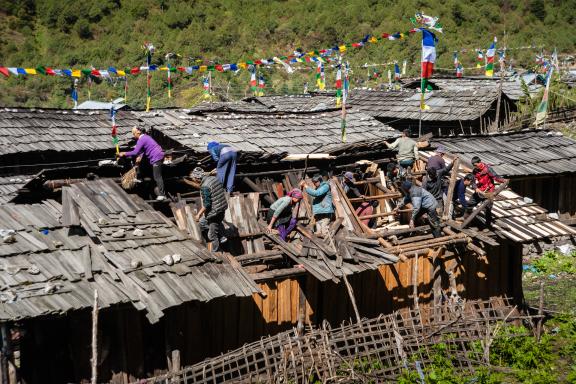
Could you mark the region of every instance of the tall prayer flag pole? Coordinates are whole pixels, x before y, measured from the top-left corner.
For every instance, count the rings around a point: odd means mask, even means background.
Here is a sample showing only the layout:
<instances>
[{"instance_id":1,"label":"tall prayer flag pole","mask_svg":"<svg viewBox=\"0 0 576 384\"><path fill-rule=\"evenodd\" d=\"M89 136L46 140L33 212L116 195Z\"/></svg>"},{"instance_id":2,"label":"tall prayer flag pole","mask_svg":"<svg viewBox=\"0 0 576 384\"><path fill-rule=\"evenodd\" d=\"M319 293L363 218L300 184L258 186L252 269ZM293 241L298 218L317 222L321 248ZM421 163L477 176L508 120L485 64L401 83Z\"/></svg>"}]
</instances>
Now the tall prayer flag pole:
<instances>
[{"instance_id":1,"label":"tall prayer flag pole","mask_svg":"<svg viewBox=\"0 0 576 384\"><path fill-rule=\"evenodd\" d=\"M151 100L151 81L150 68L152 60L152 56L154 52L155 48L154 47L151 43L145 42L144 47L146 51L146 65L147 89L146 108L146 112L149 112L150 108Z\"/></svg>"}]
</instances>

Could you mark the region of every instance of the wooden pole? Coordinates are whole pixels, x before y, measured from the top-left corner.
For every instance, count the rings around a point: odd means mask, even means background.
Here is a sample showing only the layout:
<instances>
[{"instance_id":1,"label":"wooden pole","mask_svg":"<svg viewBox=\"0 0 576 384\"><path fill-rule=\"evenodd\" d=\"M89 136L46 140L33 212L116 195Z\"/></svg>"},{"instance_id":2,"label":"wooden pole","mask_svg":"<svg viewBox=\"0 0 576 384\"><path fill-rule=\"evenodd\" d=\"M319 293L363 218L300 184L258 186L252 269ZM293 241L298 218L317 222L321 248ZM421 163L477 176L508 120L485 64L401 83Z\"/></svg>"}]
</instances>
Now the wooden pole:
<instances>
[{"instance_id":1,"label":"wooden pole","mask_svg":"<svg viewBox=\"0 0 576 384\"><path fill-rule=\"evenodd\" d=\"M538 342L540 342L542 330L543 317L544 297L544 282L542 281L540 282L539 297L539 302L538 315L539 315L536 332L537 334L537 338Z\"/></svg>"},{"instance_id":2,"label":"wooden pole","mask_svg":"<svg viewBox=\"0 0 576 384\"><path fill-rule=\"evenodd\" d=\"M413 289L413 293L414 307L415 309L419 309L418 287L418 253L415 253L415 257L413 261L412 281Z\"/></svg>"},{"instance_id":3,"label":"wooden pole","mask_svg":"<svg viewBox=\"0 0 576 384\"><path fill-rule=\"evenodd\" d=\"M460 163L460 159L456 158L452 169L451 174L449 185L447 193L447 199L446 203L444 207L444 211L442 216L442 220L445 221L449 218L450 214L450 210L453 198L454 190L457 178L459 171Z\"/></svg>"},{"instance_id":4,"label":"wooden pole","mask_svg":"<svg viewBox=\"0 0 576 384\"><path fill-rule=\"evenodd\" d=\"M499 130L499 122L500 110L502 94L502 87L504 75L504 71L502 69L500 72L500 79L499 83L498 96L496 109L495 124L495 131L498 132Z\"/></svg>"},{"instance_id":5,"label":"wooden pole","mask_svg":"<svg viewBox=\"0 0 576 384\"><path fill-rule=\"evenodd\" d=\"M360 325L361 321L361 320L359 312L357 306L354 294L353 289L349 283L345 272L343 271L342 270L342 274L344 282L351 300L352 305L354 310L357 321Z\"/></svg>"},{"instance_id":6,"label":"wooden pole","mask_svg":"<svg viewBox=\"0 0 576 384\"><path fill-rule=\"evenodd\" d=\"M94 293L94 299L92 315L92 352L91 365L92 371L91 380L91 384L97 384L97 372L98 354L98 350L97 343L98 337L97 333L98 329L98 292L95 288Z\"/></svg>"},{"instance_id":7,"label":"wooden pole","mask_svg":"<svg viewBox=\"0 0 576 384\"><path fill-rule=\"evenodd\" d=\"M465 228L478 214L480 212L489 204L493 202L494 198L503 190L508 186L508 180L505 181L505 182L498 186L494 192L493 192L491 197L482 202L478 208L473 211L460 226L461 228Z\"/></svg>"}]
</instances>

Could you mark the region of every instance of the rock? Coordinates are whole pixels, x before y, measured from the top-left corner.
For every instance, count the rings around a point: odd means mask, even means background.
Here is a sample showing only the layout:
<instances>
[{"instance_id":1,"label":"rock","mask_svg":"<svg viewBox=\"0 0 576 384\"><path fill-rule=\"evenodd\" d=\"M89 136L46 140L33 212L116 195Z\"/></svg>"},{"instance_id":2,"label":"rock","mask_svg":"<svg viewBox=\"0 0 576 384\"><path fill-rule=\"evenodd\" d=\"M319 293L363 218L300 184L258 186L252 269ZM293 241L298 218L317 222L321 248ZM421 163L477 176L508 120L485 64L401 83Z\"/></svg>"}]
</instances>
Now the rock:
<instances>
[{"instance_id":1,"label":"rock","mask_svg":"<svg viewBox=\"0 0 576 384\"><path fill-rule=\"evenodd\" d=\"M533 199L526 197L524 197L523 200L526 204L530 204L533 203Z\"/></svg>"},{"instance_id":2,"label":"rock","mask_svg":"<svg viewBox=\"0 0 576 384\"><path fill-rule=\"evenodd\" d=\"M56 292L57 288L57 286L50 283L47 283L44 288L44 293L46 294L50 294Z\"/></svg>"},{"instance_id":3,"label":"rock","mask_svg":"<svg viewBox=\"0 0 576 384\"><path fill-rule=\"evenodd\" d=\"M557 250L564 255L569 255L576 250L576 248L574 245L570 244L566 244L555 247Z\"/></svg>"},{"instance_id":4,"label":"rock","mask_svg":"<svg viewBox=\"0 0 576 384\"><path fill-rule=\"evenodd\" d=\"M131 260L130 264L132 268L138 268L142 266L142 262L140 260L136 260L134 259L132 260Z\"/></svg>"},{"instance_id":5,"label":"rock","mask_svg":"<svg viewBox=\"0 0 576 384\"><path fill-rule=\"evenodd\" d=\"M167 255L162 258L165 264L170 266L174 264L174 259L173 261L172 255Z\"/></svg>"},{"instance_id":6,"label":"rock","mask_svg":"<svg viewBox=\"0 0 576 384\"><path fill-rule=\"evenodd\" d=\"M133 231L133 235L139 237L143 236L144 235L144 231L142 229L138 228L137 228Z\"/></svg>"},{"instance_id":7,"label":"rock","mask_svg":"<svg viewBox=\"0 0 576 384\"><path fill-rule=\"evenodd\" d=\"M31 264L27 269L27 271L29 274L36 275L40 273L40 271L37 265L33 264Z\"/></svg>"},{"instance_id":8,"label":"rock","mask_svg":"<svg viewBox=\"0 0 576 384\"><path fill-rule=\"evenodd\" d=\"M15 234L10 234L2 237L2 243L3 243L7 244L16 242Z\"/></svg>"},{"instance_id":9,"label":"rock","mask_svg":"<svg viewBox=\"0 0 576 384\"><path fill-rule=\"evenodd\" d=\"M551 219L555 219L558 220L559 218L559 217L558 213L548 213L548 217Z\"/></svg>"},{"instance_id":10,"label":"rock","mask_svg":"<svg viewBox=\"0 0 576 384\"><path fill-rule=\"evenodd\" d=\"M110 237L115 238L121 238L125 236L125 231L124 229L120 229L110 235L112 236Z\"/></svg>"},{"instance_id":11,"label":"rock","mask_svg":"<svg viewBox=\"0 0 576 384\"><path fill-rule=\"evenodd\" d=\"M58 248L63 246L64 245L62 241L60 241L56 240L52 242L54 246L54 247Z\"/></svg>"},{"instance_id":12,"label":"rock","mask_svg":"<svg viewBox=\"0 0 576 384\"><path fill-rule=\"evenodd\" d=\"M98 219L98 224L103 225L108 224L108 220L105 218L102 217Z\"/></svg>"},{"instance_id":13,"label":"rock","mask_svg":"<svg viewBox=\"0 0 576 384\"><path fill-rule=\"evenodd\" d=\"M172 258L174 263L178 263L181 262L182 258L180 254L175 254L171 256L173 257Z\"/></svg>"}]
</instances>

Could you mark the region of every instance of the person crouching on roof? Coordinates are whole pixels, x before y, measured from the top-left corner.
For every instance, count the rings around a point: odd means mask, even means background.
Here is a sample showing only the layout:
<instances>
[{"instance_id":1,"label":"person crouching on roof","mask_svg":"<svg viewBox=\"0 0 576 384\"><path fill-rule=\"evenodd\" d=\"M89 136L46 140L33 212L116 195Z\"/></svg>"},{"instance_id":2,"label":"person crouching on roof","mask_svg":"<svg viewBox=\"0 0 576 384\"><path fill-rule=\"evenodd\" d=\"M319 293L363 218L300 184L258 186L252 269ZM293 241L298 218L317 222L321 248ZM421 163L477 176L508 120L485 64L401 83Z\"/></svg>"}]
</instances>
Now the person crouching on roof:
<instances>
[{"instance_id":1,"label":"person crouching on roof","mask_svg":"<svg viewBox=\"0 0 576 384\"><path fill-rule=\"evenodd\" d=\"M228 145L219 143L214 141L208 143L207 148L212 158L217 164L217 177L228 193L232 193L234 186L234 181L236 173L237 155L237 150Z\"/></svg>"},{"instance_id":2,"label":"person crouching on roof","mask_svg":"<svg viewBox=\"0 0 576 384\"><path fill-rule=\"evenodd\" d=\"M455 219L461 217L464 213L468 211L469 207L468 202L466 198L466 188L472 185L475 178L473 174L469 173L462 178L457 181L454 188L453 201L454 210L451 213L452 218Z\"/></svg>"},{"instance_id":3,"label":"person crouching on roof","mask_svg":"<svg viewBox=\"0 0 576 384\"><path fill-rule=\"evenodd\" d=\"M363 197L363 196L357 186L356 188L355 181L356 181L353 173L349 171L344 173L344 175L342 179L342 186L344 191L348 198L359 198Z\"/></svg>"},{"instance_id":4,"label":"person crouching on roof","mask_svg":"<svg viewBox=\"0 0 576 384\"><path fill-rule=\"evenodd\" d=\"M449 175L454 163L452 162L446 167L438 169L434 168L427 168L427 173L424 177L422 181L422 187L433 195L437 202L438 208L437 206L438 212L441 215L444 210L444 199L446 191L446 185L445 176Z\"/></svg>"},{"instance_id":5,"label":"person crouching on roof","mask_svg":"<svg viewBox=\"0 0 576 384\"><path fill-rule=\"evenodd\" d=\"M271 205L267 215L267 220L269 224L267 228L268 232L272 232L273 229L277 229L280 237L285 241L287 240L289 234L293 231L297 224L297 219L299 203L303 197L301 190L294 188L287 195L279 198Z\"/></svg>"},{"instance_id":6,"label":"person crouching on roof","mask_svg":"<svg viewBox=\"0 0 576 384\"><path fill-rule=\"evenodd\" d=\"M129 152L121 152L117 155L121 157L128 157L137 156L136 163L139 164L142 158L145 157L152 167L153 177L157 187L157 200L166 200L162 172L162 166L165 154L159 144L141 128L136 126L132 128L132 133L137 142L135 148Z\"/></svg>"},{"instance_id":7,"label":"person crouching on roof","mask_svg":"<svg viewBox=\"0 0 576 384\"><path fill-rule=\"evenodd\" d=\"M474 156L471 160L473 167L473 175L475 176L476 188L472 196L468 202L469 209L467 213L470 213L472 207L480 204L490 196L495 189L495 182L503 183L506 180L496 175L489 165L481 161L481 160L478 156ZM485 224L489 229L491 226L492 219L491 215L493 202L489 202L485 209Z\"/></svg>"},{"instance_id":8,"label":"person crouching on roof","mask_svg":"<svg viewBox=\"0 0 576 384\"><path fill-rule=\"evenodd\" d=\"M305 186L305 181L300 182L300 187L309 195L313 197L312 208L313 213L316 223L316 233L326 238L329 232L329 227L334 215L334 207L332 201L332 196L331 189L326 177L321 176L319 173L313 176L312 181L314 185L314 189Z\"/></svg>"},{"instance_id":9,"label":"person crouching on roof","mask_svg":"<svg viewBox=\"0 0 576 384\"><path fill-rule=\"evenodd\" d=\"M412 213L409 225L413 229L415 226L415 221L426 212L427 214L429 223L432 229L433 237L440 237L441 233L440 226L440 222L436 212L437 202L432 194L422 188L415 185L410 181L404 181L401 187L406 195L403 202L394 209L394 213L409 203L412 203Z\"/></svg>"},{"instance_id":10,"label":"person crouching on roof","mask_svg":"<svg viewBox=\"0 0 576 384\"><path fill-rule=\"evenodd\" d=\"M191 179L202 184L200 186L200 191L202 202L202 207L195 217L196 221L198 221L204 237L212 243L212 251L217 252L221 251L221 243L226 240L223 236L223 224L225 212L228 206L224 188L218 179L214 176L209 175L204 172L202 168L196 167L191 174Z\"/></svg>"}]
</instances>

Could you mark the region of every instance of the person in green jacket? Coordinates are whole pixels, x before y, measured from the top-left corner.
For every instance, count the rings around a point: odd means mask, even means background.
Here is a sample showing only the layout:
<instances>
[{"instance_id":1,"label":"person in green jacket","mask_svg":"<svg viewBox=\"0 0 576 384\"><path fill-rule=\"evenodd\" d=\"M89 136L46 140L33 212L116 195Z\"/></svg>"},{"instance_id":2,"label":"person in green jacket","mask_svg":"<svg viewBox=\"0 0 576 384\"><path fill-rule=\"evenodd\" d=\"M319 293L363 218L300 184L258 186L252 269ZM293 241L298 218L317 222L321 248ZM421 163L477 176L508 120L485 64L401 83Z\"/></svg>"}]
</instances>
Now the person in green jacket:
<instances>
[{"instance_id":1,"label":"person in green jacket","mask_svg":"<svg viewBox=\"0 0 576 384\"><path fill-rule=\"evenodd\" d=\"M332 201L332 195L330 185L327 177L317 174L313 176L312 181L314 185L314 189L305 186L305 181L300 182L300 187L309 195L313 197L312 208L313 213L316 223L316 232L322 236L327 238L330 223L333 219L334 213L334 207Z\"/></svg>"},{"instance_id":2,"label":"person in green jacket","mask_svg":"<svg viewBox=\"0 0 576 384\"><path fill-rule=\"evenodd\" d=\"M410 169L414 166L415 162L418 158L418 149L416 141L415 141L409 137L411 131L407 129L402 132L402 136L395 141L391 144L384 142L389 149L397 149L398 151L397 159L401 168L406 169Z\"/></svg>"},{"instance_id":3,"label":"person in green jacket","mask_svg":"<svg viewBox=\"0 0 576 384\"><path fill-rule=\"evenodd\" d=\"M297 218L299 203L303 196L300 189L295 188L289 192L286 196L281 197L274 202L270 207L267 217L269 224L267 228L267 232L272 232L273 228L277 230L280 237L285 241L287 240L289 234L293 231L297 224Z\"/></svg>"}]
</instances>

